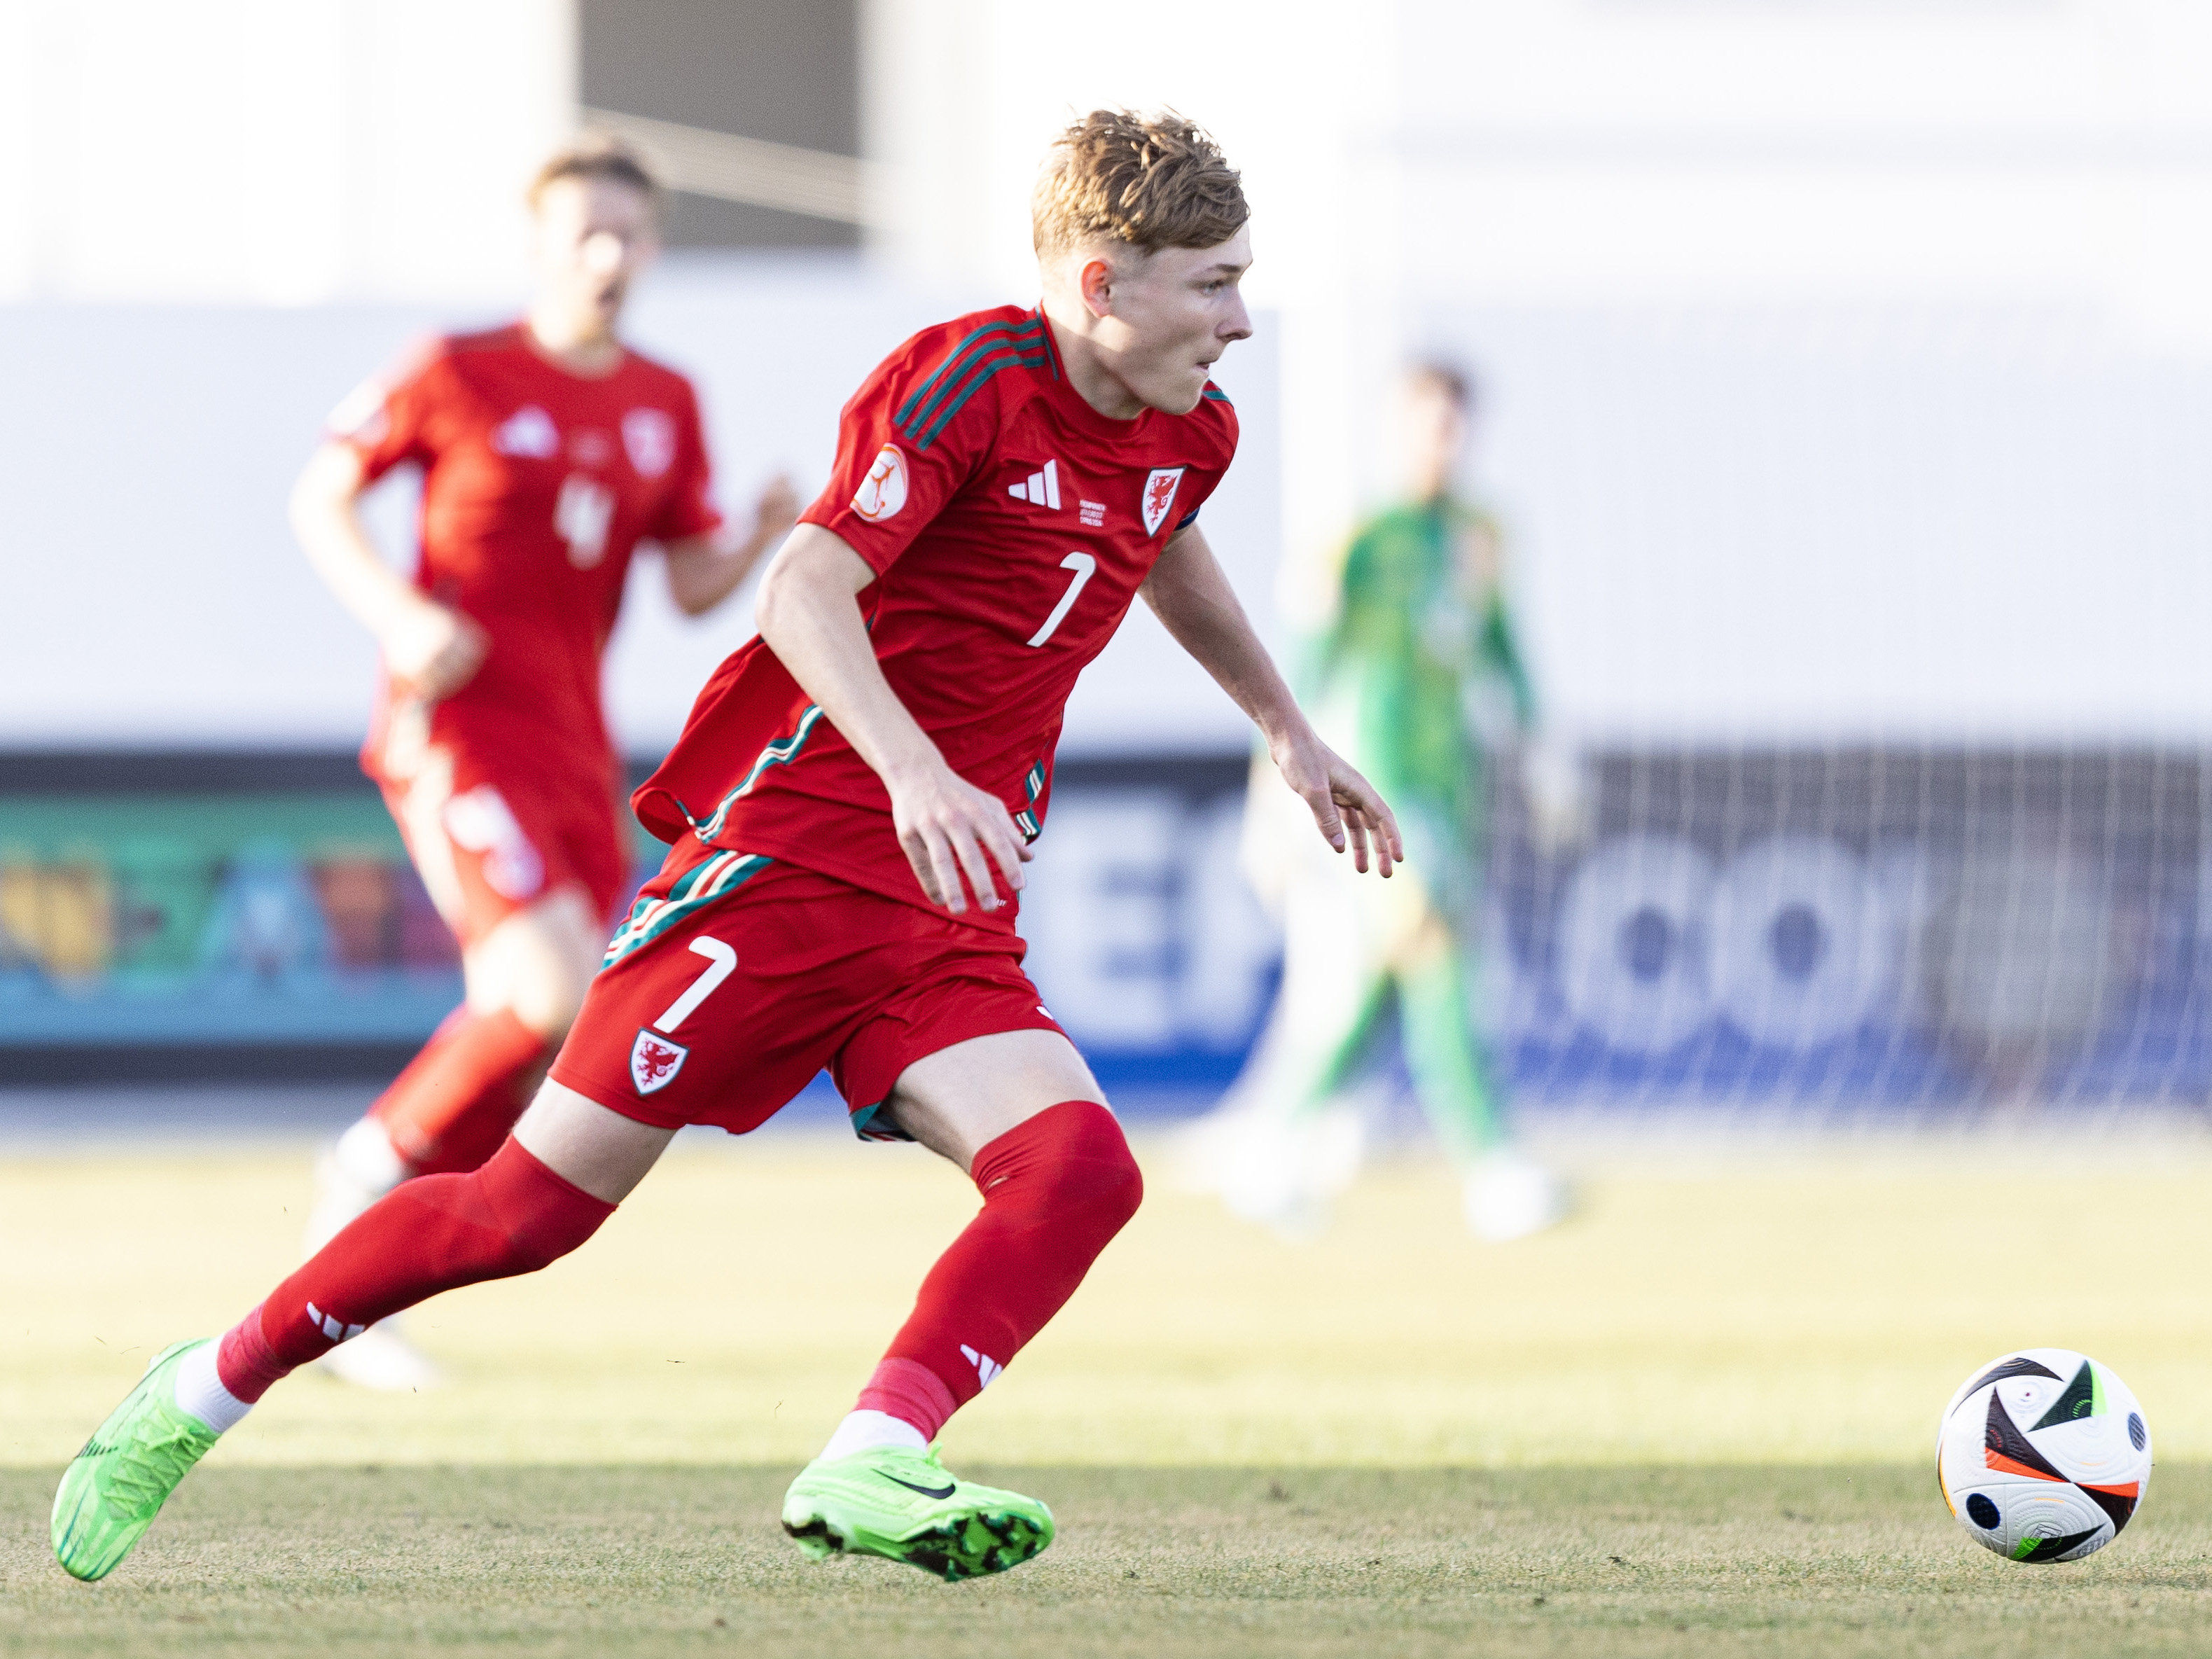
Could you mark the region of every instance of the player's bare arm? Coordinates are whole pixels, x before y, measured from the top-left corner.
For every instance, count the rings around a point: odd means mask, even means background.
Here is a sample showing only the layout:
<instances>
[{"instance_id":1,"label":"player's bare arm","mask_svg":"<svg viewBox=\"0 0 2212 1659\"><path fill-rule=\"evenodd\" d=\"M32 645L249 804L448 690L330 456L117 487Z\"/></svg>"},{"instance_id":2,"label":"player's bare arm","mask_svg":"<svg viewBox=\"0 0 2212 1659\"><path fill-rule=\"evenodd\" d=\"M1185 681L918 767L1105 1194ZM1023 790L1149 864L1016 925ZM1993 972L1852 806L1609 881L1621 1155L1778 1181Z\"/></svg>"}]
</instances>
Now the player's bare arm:
<instances>
[{"instance_id":1,"label":"player's bare arm","mask_svg":"<svg viewBox=\"0 0 2212 1659\"><path fill-rule=\"evenodd\" d=\"M1321 833L1340 854L1350 848L1358 871L1368 870L1370 846L1377 872L1386 878L1405 857L1399 828L1387 804L1360 774L1326 745L1314 731L1258 636L1201 532L1194 525L1171 538L1139 592L1171 635L1256 724L1283 781L1308 804Z\"/></svg>"},{"instance_id":2,"label":"player's bare arm","mask_svg":"<svg viewBox=\"0 0 2212 1659\"><path fill-rule=\"evenodd\" d=\"M792 530L800 505L788 479L780 474L768 482L757 501L750 530L740 536L730 527L670 543L665 550L669 590L677 605L686 616L699 617L716 607L745 580L762 558Z\"/></svg>"},{"instance_id":3,"label":"player's bare arm","mask_svg":"<svg viewBox=\"0 0 2212 1659\"><path fill-rule=\"evenodd\" d=\"M993 866L1012 894L1024 885L1020 866L1033 856L1003 802L958 776L885 682L856 598L877 574L851 546L832 532L811 523L799 526L772 562L763 580L756 612L762 636L785 667L885 785L900 844L930 901L957 915L968 908L963 875L982 910L997 910L1002 901Z\"/></svg>"},{"instance_id":4,"label":"player's bare arm","mask_svg":"<svg viewBox=\"0 0 2212 1659\"><path fill-rule=\"evenodd\" d=\"M357 503L363 487L363 466L358 454L345 443L328 442L317 450L303 470L290 496L290 522L310 563L346 609L374 636L389 673L424 701L435 701L454 692L477 671L489 648L489 637L470 618L420 592L385 563L359 520Z\"/></svg>"}]
</instances>

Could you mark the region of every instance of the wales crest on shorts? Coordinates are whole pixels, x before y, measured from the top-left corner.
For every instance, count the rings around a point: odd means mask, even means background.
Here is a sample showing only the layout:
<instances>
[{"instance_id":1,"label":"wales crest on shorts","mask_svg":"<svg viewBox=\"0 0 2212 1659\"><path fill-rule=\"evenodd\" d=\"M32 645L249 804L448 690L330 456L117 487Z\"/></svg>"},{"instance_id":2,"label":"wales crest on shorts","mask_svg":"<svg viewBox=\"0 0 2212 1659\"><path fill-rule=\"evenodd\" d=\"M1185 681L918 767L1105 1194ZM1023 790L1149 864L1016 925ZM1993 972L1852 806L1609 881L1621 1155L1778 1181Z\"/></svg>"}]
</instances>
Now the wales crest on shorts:
<instances>
[{"instance_id":1,"label":"wales crest on shorts","mask_svg":"<svg viewBox=\"0 0 2212 1659\"><path fill-rule=\"evenodd\" d=\"M672 1042L649 1030L641 1028L638 1032L630 1054L630 1070L634 1085L641 1096L652 1094L673 1081L688 1055L688 1048Z\"/></svg>"}]
</instances>

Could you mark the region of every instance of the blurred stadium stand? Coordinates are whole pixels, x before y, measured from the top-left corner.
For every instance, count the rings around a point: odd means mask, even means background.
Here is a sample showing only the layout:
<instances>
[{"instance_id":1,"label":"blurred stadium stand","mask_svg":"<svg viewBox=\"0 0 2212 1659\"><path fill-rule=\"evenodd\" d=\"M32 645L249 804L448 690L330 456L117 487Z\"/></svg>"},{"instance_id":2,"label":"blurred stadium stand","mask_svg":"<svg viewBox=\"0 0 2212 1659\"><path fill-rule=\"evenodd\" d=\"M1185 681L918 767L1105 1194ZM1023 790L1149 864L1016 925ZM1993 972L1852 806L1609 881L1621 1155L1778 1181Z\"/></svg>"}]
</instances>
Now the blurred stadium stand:
<instances>
[{"instance_id":1,"label":"blurred stadium stand","mask_svg":"<svg viewBox=\"0 0 2212 1659\"><path fill-rule=\"evenodd\" d=\"M0 753L0 1079L11 1085L391 1075L461 996L456 949L410 865L380 798L344 751L198 749ZM1036 948L1032 966L1088 1037L1106 1079L1151 1090L1218 1086L1233 1073L1263 1012L1275 947L1242 884L1200 876L1182 857L1196 848L1214 872L1233 860L1245 770L1237 757L1065 759L1060 769L1052 840L1024 924ZM661 848L638 831L636 879L657 867Z\"/></svg>"},{"instance_id":2,"label":"blurred stadium stand","mask_svg":"<svg viewBox=\"0 0 2212 1659\"><path fill-rule=\"evenodd\" d=\"M1596 759L1596 832L1580 856L1548 860L1512 836L1493 875L1492 1013L1522 1101L1688 1102L1924 1111L1985 1102L2200 1103L2212 1097L2212 914L2203 908L2212 777L2201 752L1899 745L1773 749L1759 746L1601 753Z\"/></svg>"},{"instance_id":3,"label":"blurred stadium stand","mask_svg":"<svg viewBox=\"0 0 2212 1659\"><path fill-rule=\"evenodd\" d=\"M1524 1102L1783 1103L1921 1110L1988 1099L2191 1103L2212 1097L2212 933L2205 911L2208 777L2202 759L2152 750L1767 748L1602 752L1595 758L1595 834L1588 848L1547 854L1524 832L1516 799L1505 801L1485 953L1487 1013ZM459 995L453 951L374 794L342 752L20 753L0 759L0 1074L16 1084L86 1079L375 1075L393 1069ZM1237 757L1066 758L1023 918L1036 981L1114 1087L1218 1088L1233 1076L1265 1011L1276 967L1274 933L1233 871L1245 773ZM640 835L641 879L659 849Z\"/></svg>"}]
</instances>

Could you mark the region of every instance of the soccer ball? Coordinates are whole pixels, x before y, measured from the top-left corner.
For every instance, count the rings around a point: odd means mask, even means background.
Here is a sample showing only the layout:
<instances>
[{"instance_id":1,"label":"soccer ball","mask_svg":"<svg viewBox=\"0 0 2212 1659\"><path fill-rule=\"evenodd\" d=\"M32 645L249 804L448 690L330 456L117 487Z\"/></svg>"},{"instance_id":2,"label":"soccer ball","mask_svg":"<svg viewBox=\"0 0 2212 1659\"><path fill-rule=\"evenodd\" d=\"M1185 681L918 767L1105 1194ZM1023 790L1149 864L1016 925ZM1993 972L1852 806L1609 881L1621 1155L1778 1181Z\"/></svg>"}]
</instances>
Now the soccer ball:
<instances>
[{"instance_id":1,"label":"soccer ball","mask_svg":"<svg viewBox=\"0 0 2212 1659\"><path fill-rule=\"evenodd\" d=\"M2126 1525L2147 1490L2153 1453L2146 1419L2130 1390L2111 1370L2078 1352L2053 1347L2014 1351L1978 1369L1953 1396L1939 1425L1938 1482L1954 1517L1977 1542L2010 1560L2039 1563L2078 1560L2105 1547Z\"/></svg>"}]
</instances>

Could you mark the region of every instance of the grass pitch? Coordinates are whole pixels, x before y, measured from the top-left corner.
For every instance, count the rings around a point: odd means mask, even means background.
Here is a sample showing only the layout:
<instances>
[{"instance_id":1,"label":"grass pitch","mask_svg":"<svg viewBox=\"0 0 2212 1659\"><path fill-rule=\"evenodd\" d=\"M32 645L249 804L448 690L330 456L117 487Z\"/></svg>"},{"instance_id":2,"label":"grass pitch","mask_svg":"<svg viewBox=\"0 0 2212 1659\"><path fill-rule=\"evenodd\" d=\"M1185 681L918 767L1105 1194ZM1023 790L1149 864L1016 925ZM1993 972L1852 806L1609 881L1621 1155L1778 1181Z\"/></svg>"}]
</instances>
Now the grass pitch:
<instances>
[{"instance_id":1,"label":"grass pitch","mask_svg":"<svg viewBox=\"0 0 2212 1659\"><path fill-rule=\"evenodd\" d=\"M1287 1247L1154 1180L1152 1197L1062 1317L948 1432L953 1467L1044 1496L1063 1522L1056 1547L1006 1579L951 1588L878 1562L805 1563L775 1528L781 1488L847 1406L939 1247L975 1207L964 1182L916 1152L791 1138L678 1149L587 1249L534 1279L459 1292L420 1310L414 1330L451 1379L423 1395L367 1396L307 1375L283 1386L188 1482L129 1565L100 1587L69 1583L46 1555L44 1516L58 1469L163 1342L227 1325L291 1266L308 1181L304 1150L16 1157L0 1177L0 1653L408 1651L944 1653L1948 1653L1994 1637L2100 1653L2198 1652L2211 1571L2212 1350L2201 1281L2212 1157L2191 1140L2064 1159L1972 1141L1796 1152L1754 1163L1642 1156L1589 1164L1582 1219L1502 1250L1466 1238L1449 1182L1432 1169L1385 1168L1355 1188L1326 1241ZM1975 1550L1945 1514L1929 1472L1936 1413L1970 1368L2008 1346L2081 1347L2118 1369L2146 1402L2162 1461L2142 1515L2114 1547L2079 1565L2022 1569Z\"/></svg>"},{"instance_id":2,"label":"grass pitch","mask_svg":"<svg viewBox=\"0 0 2212 1659\"><path fill-rule=\"evenodd\" d=\"M718 1652L752 1656L1208 1655L1943 1656L2023 1650L2100 1655L2202 1654L2212 1528L2212 1469L2165 1469L2142 1527L2086 1564L2036 1570L2013 1566L1966 1544L1941 1510L1924 1472L1889 1468L1626 1468L1503 1471L978 1468L977 1474L1047 1494L1058 1507L1064 1535L1042 1558L1002 1577L950 1587L884 1562L805 1562L774 1528L787 1469L604 1467L565 1468L207 1469L186 1484L131 1564L100 1586L76 1586L43 1559L46 1480L23 1471L0 1477L7 1522L0 1551L0 1651L81 1659L125 1655L589 1654L595 1658Z\"/></svg>"}]
</instances>

